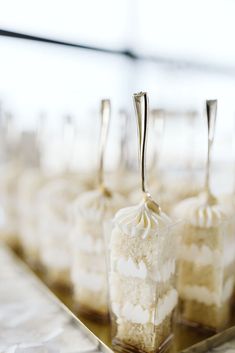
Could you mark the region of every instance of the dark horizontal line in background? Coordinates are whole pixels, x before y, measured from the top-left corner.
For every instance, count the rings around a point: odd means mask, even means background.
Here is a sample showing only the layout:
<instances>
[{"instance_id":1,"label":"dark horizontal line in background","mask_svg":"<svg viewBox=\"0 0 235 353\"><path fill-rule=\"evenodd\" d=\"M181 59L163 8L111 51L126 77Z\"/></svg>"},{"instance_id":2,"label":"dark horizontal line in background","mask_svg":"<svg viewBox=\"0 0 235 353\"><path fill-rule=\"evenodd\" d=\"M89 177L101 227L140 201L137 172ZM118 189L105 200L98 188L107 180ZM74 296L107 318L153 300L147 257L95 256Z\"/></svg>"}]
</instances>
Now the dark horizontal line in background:
<instances>
[{"instance_id":1,"label":"dark horizontal line in background","mask_svg":"<svg viewBox=\"0 0 235 353\"><path fill-rule=\"evenodd\" d=\"M86 50L115 55L120 55L132 60L137 61L145 61L169 66L169 68L174 69L184 69L205 72L215 74L220 74L235 77L235 67L218 65L191 61L171 59L166 57L158 56L150 56L140 55L130 50L120 50L98 47L79 44L71 42L63 41L21 33L7 30L0 29L0 36L15 38L26 40L30 40L45 43L59 45Z\"/></svg>"},{"instance_id":2,"label":"dark horizontal line in background","mask_svg":"<svg viewBox=\"0 0 235 353\"><path fill-rule=\"evenodd\" d=\"M119 50L103 48L92 46L83 45L75 43L56 40L43 37L40 37L16 32L5 30L0 29L0 35L3 36L16 38L35 41L52 44L61 45L71 47L99 52L110 54L119 55L124 55L134 59L138 58L133 54L131 52Z\"/></svg>"}]
</instances>

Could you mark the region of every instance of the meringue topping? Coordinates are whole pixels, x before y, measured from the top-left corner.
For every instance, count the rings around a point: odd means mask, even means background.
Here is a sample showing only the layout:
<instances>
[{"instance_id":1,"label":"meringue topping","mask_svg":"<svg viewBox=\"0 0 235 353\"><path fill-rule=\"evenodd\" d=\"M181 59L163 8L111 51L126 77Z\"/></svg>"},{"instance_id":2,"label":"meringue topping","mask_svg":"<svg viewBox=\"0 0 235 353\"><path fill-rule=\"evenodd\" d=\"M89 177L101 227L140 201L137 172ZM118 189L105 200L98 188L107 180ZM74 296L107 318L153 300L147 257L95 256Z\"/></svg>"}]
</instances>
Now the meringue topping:
<instances>
[{"instance_id":1,"label":"meringue topping","mask_svg":"<svg viewBox=\"0 0 235 353\"><path fill-rule=\"evenodd\" d=\"M189 212L190 212L190 223L196 227L204 228L208 228L215 227L219 226L224 219L225 221L225 215L223 212L221 207L217 204L213 205L209 205L205 204L201 205L196 204Z\"/></svg>"},{"instance_id":2,"label":"meringue topping","mask_svg":"<svg viewBox=\"0 0 235 353\"><path fill-rule=\"evenodd\" d=\"M124 208L117 212L114 221L124 234L131 236L141 236L143 239L147 237L147 235L151 233L151 231L155 232L166 227L170 226L172 223L171 219L163 212L157 213L151 208L149 206L144 200L139 203L138 205L130 207Z\"/></svg>"},{"instance_id":3,"label":"meringue topping","mask_svg":"<svg viewBox=\"0 0 235 353\"><path fill-rule=\"evenodd\" d=\"M110 194L108 193L104 193L102 189L97 189L95 190L89 191L82 194L76 201L74 205L74 211L75 215L80 214L82 218L88 219L88 218L92 220L92 222L102 220L110 219L113 215L117 209L119 209L122 204L123 206L123 198L118 194L114 193Z\"/></svg>"}]
</instances>

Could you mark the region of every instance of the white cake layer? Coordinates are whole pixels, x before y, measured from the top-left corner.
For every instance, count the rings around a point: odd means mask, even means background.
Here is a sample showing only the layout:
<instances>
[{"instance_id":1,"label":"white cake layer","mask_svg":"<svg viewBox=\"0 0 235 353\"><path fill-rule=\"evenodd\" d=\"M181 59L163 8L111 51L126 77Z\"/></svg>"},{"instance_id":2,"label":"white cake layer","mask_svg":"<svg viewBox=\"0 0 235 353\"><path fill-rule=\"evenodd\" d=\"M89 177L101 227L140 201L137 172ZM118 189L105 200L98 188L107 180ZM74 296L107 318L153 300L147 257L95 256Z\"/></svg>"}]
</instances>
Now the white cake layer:
<instances>
[{"instance_id":1,"label":"white cake layer","mask_svg":"<svg viewBox=\"0 0 235 353\"><path fill-rule=\"evenodd\" d=\"M147 309L144 309L140 304L134 305L131 302L127 301L121 304L116 302L112 302L111 306L114 313L118 318L124 319L137 324L144 324L151 323L157 325L161 324L164 320L174 309L177 304L178 297L176 289L170 289L164 297L158 299L155 306Z\"/></svg>"},{"instance_id":2,"label":"white cake layer","mask_svg":"<svg viewBox=\"0 0 235 353\"><path fill-rule=\"evenodd\" d=\"M76 292L76 288L85 288L95 292L103 291L107 286L107 278L105 273L103 272L91 272L78 268L77 267L76 271L72 270L72 279L74 286Z\"/></svg>"},{"instance_id":3,"label":"white cake layer","mask_svg":"<svg viewBox=\"0 0 235 353\"><path fill-rule=\"evenodd\" d=\"M206 305L213 305L220 306L225 302L231 298L233 292L234 284L234 277L230 276L225 283L223 287L222 293L218 290L217 292L213 292L209 290L206 287L202 286L194 285L189 285L179 286L178 290L180 298L187 300L194 300L198 302L202 303Z\"/></svg>"},{"instance_id":4,"label":"white cake layer","mask_svg":"<svg viewBox=\"0 0 235 353\"><path fill-rule=\"evenodd\" d=\"M102 272L106 273L106 263L104 254L89 254L81 252L74 252L73 256L72 257L72 268L76 273L76 269L81 269L85 271L92 272Z\"/></svg>"},{"instance_id":5,"label":"white cake layer","mask_svg":"<svg viewBox=\"0 0 235 353\"><path fill-rule=\"evenodd\" d=\"M217 267L222 265L225 267L230 265L235 259L235 246L227 246L224 250L224 254L219 250L213 250L208 247L210 246L202 245L204 246L199 246L195 244L187 245L181 243L178 257L182 260L195 263L201 266L205 266L210 265Z\"/></svg>"},{"instance_id":6,"label":"white cake layer","mask_svg":"<svg viewBox=\"0 0 235 353\"><path fill-rule=\"evenodd\" d=\"M121 257L115 259L111 259L112 267L112 271L115 271L122 275L126 277L130 277L144 279L149 278L156 282L164 282L168 281L171 276L175 273L175 260L171 259L165 262L161 267L157 265L153 266L147 266L143 259L139 262L134 261L130 256L128 259Z\"/></svg>"},{"instance_id":7,"label":"white cake layer","mask_svg":"<svg viewBox=\"0 0 235 353\"><path fill-rule=\"evenodd\" d=\"M73 240L73 245L77 247L79 251L89 254L100 254L104 253L105 249L104 246L103 235L101 231L96 237L90 233L79 231L75 233L74 230L72 235L71 233L71 236Z\"/></svg>"},{"instance_id":8,"label":"white cake layer","mask_svg":"<svg viewBox=\"0 0 235 353\"><path fill-rule=\"evenodd\" d=\"M98 219L98 220L95 219L91 221L89 218L87 220L84 216L82 219L80 215L73 219L72 235L75 241L77 240L75 239L81 238L85 235L88 235L95 240L101 236L103 232L103 223L102 219Z\"/></svg>"},{"instance_id":9,"label":"white cake layer","mask_svg":"<svg viewBox=\"0 0 235 353\"><path fill-rule=\"evenodd\" d=\"M38 233L39 240L40 258L43 264L49 267L51 266L55 268L61 269L65 269L69 268L71 261L71 255L69 233L69 226L67 222L60 219L56 219L53 217L50 219L45 219L40 221L39 226Z\"/></svg>"},{"instance_id":10,"label":"white cake layer","mask_svg":"<svg viewBox=\"0 0 235 353\"><path fill-rule=\"evenodd\" d=\"M109 276L109 280L110 294L111 300L115 302L123 303L127 300L134 305L140 304L144 308L148 308L155 305L156 299L165 295L166 291L173 287L170 282L163 285L147 279L145 280L137 278L125 277L122 276L117 273L113 272Z\"/></svg>"},{"instance_id":11,"label":"white cake layer","mask_svg":"<svg viewBox=\"0 0 235 353\"><path fill-rule=\"evenodd\" d=\"M144 239L139 236L130 236L123 234L118 227L114 227L112 231L110 244L111 254L110 253L112 263L113 259L124 258L128 259L129 257L133 259L136 263L140 263L144 259L145 264L149 268L153 268L153 266L157 266L157 269L170 259L174 259L176 251L175 250L175 239L172 235L168 233L157 234L151 234L147 235Z\"/></svg>"},{"instance_id":12,"label":"white cake layer","mask_svg":"<svg viewBox=\"0 0 235 353\"><path fill-rule=\"evenodd\" d=\"M23 244L24 247L30 250L37 252L39 251L39 243L37 231L37 226L35 222L31 221L26 222L26 220L23 222L21 222L21 228L20 226L21 232L21 240Z\"/></svg>"},{"instance_id":13,"label":"white cake layer","mask_svg":"<svg viewBox=\"0 0 235 353\"><path fill-rule=\"evenodd\" d=\"M42 259L43 264L49 267L55 268L59 270L66 270L70 268L71 261L70 250L69 244L66 244L64 241L61 245L57 244L57 246L54 246L54 244L50 244L47 248L46 245L41 252L40 255L41 261Z\"/></svg>"},{"instance_id":14,"label":"white cake layer","mask_svg":"<svg viewBox=\"0 0 235 353\"><path fill-rule=\"evenodd\" d=\"M68 240L69 238L70 226L68 220L68 218L65 213L60 215L57 214L51 210L45 208L43 212L41 213L40 214L40 218L38 221L38 223L40 235L43 239L43 240L47 241L48 238L64 238L65 235Z\"/></svg>"}]
</instances>

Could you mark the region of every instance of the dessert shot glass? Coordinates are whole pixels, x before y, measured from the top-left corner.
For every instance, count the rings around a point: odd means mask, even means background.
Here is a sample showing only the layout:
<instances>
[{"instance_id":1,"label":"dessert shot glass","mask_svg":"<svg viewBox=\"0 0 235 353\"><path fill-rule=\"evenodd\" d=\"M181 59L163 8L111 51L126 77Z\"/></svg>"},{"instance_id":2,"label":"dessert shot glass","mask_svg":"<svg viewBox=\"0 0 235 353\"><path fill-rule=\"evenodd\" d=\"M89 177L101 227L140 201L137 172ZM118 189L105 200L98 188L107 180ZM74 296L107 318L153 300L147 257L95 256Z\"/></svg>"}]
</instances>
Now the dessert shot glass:
<instances>
[{"instance_id":1,"label":"dessert shot glass","mask_svg":"<svg viewBox=\"0 0 235 353\"><path fill-rule=\"evenodd\" d=\"M194 198L184 200L176 209L181 209L182 215L185 221L185 225L182 234L179 254L177 286L180 300L179 305L179 319L187 324L195 326L201 326L216 331L220 330L225 327L230 317L231 301L233 291L235 274L234 269L234 236L229 218L225 213L223 208L212 193L210 187L210 171L211 149L214 139L214 135L217 107L217 100L210 100L206 102L208 129L208 149L205 187L205 191Z\"/></svg>"},{"instance_id":2,"label":"dessert shot glass","mask_svg":"<svg viewBox=\"0 0 235 353\"><path fill-rule=\"evenodd\" d=\"M38 223L37 196L43 186L47 181L46 177L39 168L27 168L24 172L19 180L18 193L19 227L19 234L23 255L24 258L29 265L36 270L40 268L39 252Z\"/></svg>"},{"instance_id":3,"label":"dessert shot glass","mask_svg":"<svg viewBox=\"0 0 235 353\"><path fill-rule=\"evenodd\" d=\"M194 209L190 209L190 215L184 225L180 247L178 267L178 275L177 286L179 294L179 319L184 323L195 326L201 326L216 331L224 328L230 319L231 301L234 284L234 267L235 269L233 242L234 238L229 226L228 222L219 205L210 205L198 203L195 199L196 204Z\"/></svg>"},{"instance_id":4,"label":"dessert shot glass","mask_svg":"<svg viewBox=\"0 0 235 353\"><path fill-rule=\"evenodd\" d=\"M91 319L101 322L105 322L109 320L108 302L107 295L108 290L107 283L107 273L105 257L105 251L103 229L103 222L111 219L115 213L123 204L123 198L118 194L109 190L104 183L104 155L108 131L111 107L110 101L106 99L101 101L101 129L98 180L97 188L83 193L75 201L73 205L73 215L71 221L71 230L72 260L71 275L73 286L73 292L74 308L76 312Z\"/></svg>"},{"instance_id":5,"label":"dessert shot glass","mask_svg":"<svg viewBox=\"0 0 235 353\"><path fill-rule=\"evenodd\" d=\"M107 252L109 295L109 299L112 327L112 342L114 349L118 351L139 352L155 352L164 349L168 344L173 336L172 329L173 314L177 303L178 296L175 288L176 250L175 232L177 228L177 224L170 223L162 227L142 228L139 223L129 227L124 224L120 216L124 214L131 216L134 224L136 218L133 211L138 212L142 212L144 205L140 204L138 210L133 207L123 209L118 212L114 220L105 226Z\"/></svg>"},{"instance_id":6,"label":"dessert shot glass","mask_svg":"<svg viewBox=\"0 0 235 353\"><path fill-rule=\"evenodd\" d=\"M45 185L41 190L38 197L38 212L39 216L38 221L39 255L44 274L49 284L59 289L70 290L71 286L70 270L71 264L71 255L70 240L69 236L70 232L69 216L70 206L79 192L79 182L69 176L56 178Z\"/></svg>"},{"instance_id":7,"label":"dessert shot glass","mask_svg":"<svg viewBox=\"0 0 235 353\"><path fill-rule=\"evenodd\" d=\"M147 94L142 92L134 95L134 100L138 124L141 178L142 200L135 206L120 209L116 214L112 222L106 225L106 236L108 268L109 299L112 327L112 344L115 351L126 352L146 352L151 353L165 349L173 336L172 329L172 322L174 310L177 304L178 295L175 286L175 269L176 247L175 224L161 209L159 205L153 200L147 189L146 180L145 162L148 112L148 101Z\"/></svg>"}]
</instances>

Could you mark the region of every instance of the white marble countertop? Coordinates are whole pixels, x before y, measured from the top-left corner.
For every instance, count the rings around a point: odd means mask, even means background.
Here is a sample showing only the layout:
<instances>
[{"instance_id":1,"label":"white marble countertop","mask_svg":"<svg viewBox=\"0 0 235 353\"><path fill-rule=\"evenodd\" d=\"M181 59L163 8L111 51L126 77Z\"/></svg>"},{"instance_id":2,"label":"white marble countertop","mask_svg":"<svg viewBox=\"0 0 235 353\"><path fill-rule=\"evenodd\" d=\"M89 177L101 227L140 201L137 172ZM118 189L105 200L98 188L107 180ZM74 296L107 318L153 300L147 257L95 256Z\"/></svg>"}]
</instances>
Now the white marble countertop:
<instances>
[{"instance_id":1,"label":"white marble countertop","mask_svg":"<svg viewBox=\"0 0 235 353\"><path fill-rule=\"evenodd\" d=\"M15 255L7 248L0 244L0 353L98 353L103 352L108 353L112 352L109 348L104 345L65 307Z\"/></svg>"}]
</instances>

